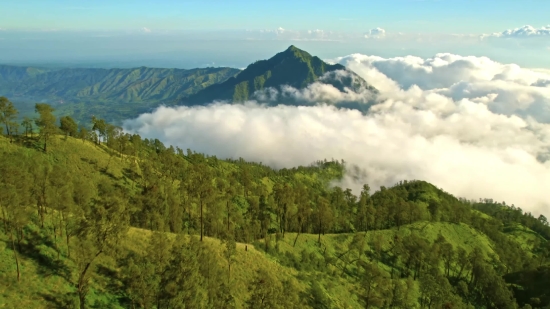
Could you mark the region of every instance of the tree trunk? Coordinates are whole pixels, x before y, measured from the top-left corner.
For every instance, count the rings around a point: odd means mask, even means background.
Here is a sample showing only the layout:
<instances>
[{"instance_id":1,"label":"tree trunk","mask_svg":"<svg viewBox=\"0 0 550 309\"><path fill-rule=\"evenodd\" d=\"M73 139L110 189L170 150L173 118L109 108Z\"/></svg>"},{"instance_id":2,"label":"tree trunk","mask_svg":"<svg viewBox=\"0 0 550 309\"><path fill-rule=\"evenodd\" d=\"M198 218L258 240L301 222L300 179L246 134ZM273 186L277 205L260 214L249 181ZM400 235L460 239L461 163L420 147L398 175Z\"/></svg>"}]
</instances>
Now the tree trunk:
<instances>
[{"instance_id":1,"label":"tree trunk","mask_svg":"<svg viewBox=\"0 0 550 309\"><path fill-rule=\"evenodd\" d=\"M231 270L231 263L228 263L228 284L230 284Z\"/></svg>"},{"instance_id":2,"label":"tree trunk","mask_svg":"<svg viewBox=\"0 0 550 309\"><path fill-rule=\"evenodd\" d=\"M85 276L89 268L92 265L93 261L104 251L99 251L92 259L91 261L87 263L82 272L80 273L78 282L77 289L79 295L80 309L84 309L86 308L85 301L87 290L86 292L85 281Z\"/></svg>"},{"instance_id":3,"label":"tree trunk","mask_svg":"<svg viewBox=\"0 0 550 309\"><path fill-rule=\"evenodd\" d=\"M318 241L319 246L321 243L321 239L322 223L320 219L319 222L319 228Z\"/></svg>"},{"instance_id":4,"label":"tree trunk","mask_svg":"<svg viewBox=\"0 0 550 309\"><path fill-rule=\"evenodd\" d=\"M2 211L4 226L5 231L7 232L8 230L7 222L8 222L6 218L6 212L4 208L5 207L2 207Z\"/></svg>"},{"instance_id":5,"label":"tree trunk","mask_svg":"<svg viewBox=\"0 0 550 309\"><path fill-rule=\"evenodd\" d=\"M300 234L299 230L293 244L293 247L295 247L297 240Z\"/></svg>"},{"instance_id":6,"label":"tree trunk","mask_svg":"<svg viewBox=\"0 0 550 309\"><path fill-rule=\"evenodd\" d=\"M297 235L294 241L293 246L294 247L295 247L296 243L301 231L303 228L303 226L300 226L299 231L298 229Z\"/></svg>"},{"instance_id":7,"label":"tree trunk","mask_svg":"<svg viewBox=\"0 0 550 309\"><path fill-rule=\"evenodd\" d=\"M17 276L17 280L19 283L20 279L20 269L19 264L18 257L15 244L13 237L13 230L14 229L10 228L10 238L12 245L12 247L14 254L16 264Z\"/></svg>"},{"instance_id":8,"label":"tree trunk","mask_svg":"<svg viewBox=\"0 0 550 309\"><path fill-rule=\"evenodd\" d=\"M202 243L203 239L203 206L202 197L200 200L200 240Z\"/></svg>"},{"instance_id":9,"label":"tree trunk","mask_svg":"<svg viewBox=\"0 0 550 309\"><path fill-rule=\"evenodd\" d=\"M229 200L227 202L227 232L229 232L230 228L230 215Z\"/></svg>"}]
</instances>

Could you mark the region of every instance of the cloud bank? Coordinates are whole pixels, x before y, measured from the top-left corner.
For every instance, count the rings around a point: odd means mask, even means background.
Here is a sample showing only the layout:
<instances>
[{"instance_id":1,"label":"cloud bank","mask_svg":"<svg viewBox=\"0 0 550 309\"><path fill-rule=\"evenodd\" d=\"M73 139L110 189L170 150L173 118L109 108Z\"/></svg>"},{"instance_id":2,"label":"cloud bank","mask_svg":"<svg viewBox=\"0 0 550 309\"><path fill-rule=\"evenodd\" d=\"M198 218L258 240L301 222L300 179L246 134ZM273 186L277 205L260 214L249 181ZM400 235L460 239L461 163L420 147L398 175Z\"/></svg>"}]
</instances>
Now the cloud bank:
<instances>
[{"instance_id":1,"label":"cloud bank","mask_svg":"<svg viewBox=\"0 0 550 309\"><path fill-rule=\"evenodd\" d=\"M539 28L538 29L534 27L529 25L524 26L519 28L504 30L506 31L486 35L482 35L482 37L488 37L509 38L520 38L533 37L550 36L550 25Z\"/></svg>"},{"instance_id":2,"label":"cloud bank","mask_svg":"<svg viewBox=\"0 0 550 309\"><path fill-rule=\"evenodd\" d=\"M349 176L341 185L357 190L365 182L377 189L380 185L390 186L403 179L420 179L428 181L457 196L474 199L489 198L514 204L534 213L550 213L547 191L550 186L550 73L544 70L528 70L512 64L502 64L483 57L465 57L449 54L440 54L428 59L413 57L388 58L355 54L332 60L346 65L380 91L380 101L365 113L349 109L339 109L329 104L340 101L354 100L363 105L365 95L341 92L332 86L316 83L303 90L288 88L270 91L310 102L313 106L266 106L273 97L258 95L255 100L242 105L213 104L203 107L161 108L124 123L125 129L148 138L158 138L166 143L223 157L242 157L276 167L306 165L317 159L344 159L348 164ZM351 177L357 170L361 176L359 180Z\"/></svg>"}]
</instances>

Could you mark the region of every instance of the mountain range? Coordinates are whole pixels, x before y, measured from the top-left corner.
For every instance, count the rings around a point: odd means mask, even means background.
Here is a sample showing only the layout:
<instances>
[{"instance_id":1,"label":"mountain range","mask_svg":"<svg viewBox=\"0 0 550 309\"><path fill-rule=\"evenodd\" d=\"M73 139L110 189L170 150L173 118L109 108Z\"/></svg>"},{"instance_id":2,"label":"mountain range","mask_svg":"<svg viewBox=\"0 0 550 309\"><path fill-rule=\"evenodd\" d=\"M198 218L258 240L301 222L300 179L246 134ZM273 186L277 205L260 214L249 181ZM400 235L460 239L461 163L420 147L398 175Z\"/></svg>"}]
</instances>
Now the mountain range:
<instances>
[{"instance_id":1,"label":"mountain range","mask_svg":"<svg viewBox=\"0 0 550 309\"><path fill-rule=\"evenodd\" d=\"M33 114L35 102L47 102L56 108L58 115L72 115L75 119L88 121L93 114L115 123L151 110L161 105L205 105L217 101L224 101L228 103L239 103L256 98L254 93L269 88L278 89L286 85L300 90L316 82L328 83L341 90L348 89L355 91L367 90L376 93L376 89L366 83L363 79L340 64L330 64L294 46L290 47L267 60L256 61L243 70L228 68L169 69L141 67L129 69L67 68L59 69L0 65L0 96L9 97L24 115ZM285 101L277 101L273 103L300 105L304 103ZM329 74L328 73L346 72L344 74Z\"/></svg>"}]
</instances>

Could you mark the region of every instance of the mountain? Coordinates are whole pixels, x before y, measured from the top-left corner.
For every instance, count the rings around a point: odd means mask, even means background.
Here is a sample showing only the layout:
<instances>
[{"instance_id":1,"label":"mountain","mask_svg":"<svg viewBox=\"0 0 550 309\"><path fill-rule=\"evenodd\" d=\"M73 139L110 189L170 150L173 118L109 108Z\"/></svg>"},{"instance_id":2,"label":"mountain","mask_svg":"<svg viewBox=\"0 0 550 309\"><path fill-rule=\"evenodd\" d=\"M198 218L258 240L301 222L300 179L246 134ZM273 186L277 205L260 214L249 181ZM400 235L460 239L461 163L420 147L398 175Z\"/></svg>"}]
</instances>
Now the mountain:
<instances>
[{"instance_id":1,"label":"mountain","mask_svg":"<svg viewBox=\"0 0 550 309\"><path fill-rule=\"evenodd\" d=\"M363 79L339 64L329 64L292 45L286 50L277 54L270 59L257 61L249 65L246 69L222 83L213 85L181 100L179 105L201 105L210 103L214 101L227 101L235 103L242 102L253 98L255 91L271 88L279 89L284 84L299 89L305 88L312 83L318 81L333 85L342 91L345 87L357 90L362 87L374 92L377 91L366 83ZM319 80L326 72L345 71L349 73L347 78L327 78Z\"/></svg>"},{"instance_id":2,"label":"mountain","mask_svg":"<svg viewBox=\"0 0 550 309\"><path fill-rule=\"evenodd\" d=\"M0 65L0 96L10 97L24 116L33 113L35 102L47 102L53 105L58 111L58 115L71 115L78 120L87 120L93 115L115 122L130 118L151 110L161 104L172 103L217 83L224 81L240 72L238 69L226 68L172 69L142 67L129 69L116 69L76 68L56 69Z\"/></svg>"},{"instance_id":3,"label":"mountain","mask_svg":"<svg viewBox=\"0 0 550 309\"><path fill-rule=\"evenodd\" d=\"M90 100L132 102L149 101L153 102L170 101L187 96L216 83L222 82L238 73L240 70L229 68L206 68L186 70L182 69L168 69L143 67L128 69L45 69L29 67L18 67L2 65L0 69L0 95L11 96L15 100L17 96L23 96L47 99L60 99L68 101Z\"/></svg>"}]
</instances>

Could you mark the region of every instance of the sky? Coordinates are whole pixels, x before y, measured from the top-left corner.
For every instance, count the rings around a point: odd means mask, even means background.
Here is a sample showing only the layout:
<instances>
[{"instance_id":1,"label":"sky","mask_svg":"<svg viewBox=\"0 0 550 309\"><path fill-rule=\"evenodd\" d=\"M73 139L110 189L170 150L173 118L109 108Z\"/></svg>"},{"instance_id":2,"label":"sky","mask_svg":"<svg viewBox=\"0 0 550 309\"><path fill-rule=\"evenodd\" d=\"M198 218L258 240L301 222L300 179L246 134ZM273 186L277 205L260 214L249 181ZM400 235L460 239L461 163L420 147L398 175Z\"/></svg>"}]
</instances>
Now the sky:
<instances>
[{"instance_id":1,"label":"sky","mask_svg":"<svg viewBox=\"0 0 550 309\"><path fill-rule=\"evenodd\" d=\"M243 106L204 101L205 107L163 107L124 122L124 129L147 138L158 138L165 143L225 158L243 158L268 164L277 168L308 164L321 159L343 159L347 162L346 177L338 185L351 188L357 193L365 182L375 189L405 180L419 179L428 181L457 196L470 199L491 198L521 207L536 214L550 215L547 190L550 186L550 16L550 1L417 0L353 1L296 0L230 1L140 0L94 1L30 0L0 1L0 64L87 67L116 67L147 66L188 68L214 66L244 68L251 62L268 58L292 44L330 62L343 64L380 91L376 98L369 92L343 92L319 81L301 90L286 86L257 93ZM334 108L335 103L352 101L361 104L376 102L367 112ZM273 104L290 98L308 103L300 107Z\"/></svg>"},{"instance_id":2,"label":"sky","mask_svg":"<svg viewBox=\"0 0 550 309\"><path fill-rule=\"evenodd\" d=\"M255 60L267 58L293 44L323 58L331 58L352 53L373 54L386 57L410 55L426 57L442 52L489 57L504 62L513 62L523 66L550 68L550 21L546 12L550 11L550 1L483 1L423 0L354 1L266 0L262 1L226 0L194 1L178 0L129 0L107 1L29 0L13 1L1 0L0 7L3 16L0 20L0 63L84 66L154 66L188 68L210 66L223 66L244 67Z\"/></svg>"}]
</instances>

